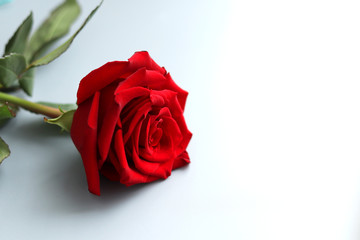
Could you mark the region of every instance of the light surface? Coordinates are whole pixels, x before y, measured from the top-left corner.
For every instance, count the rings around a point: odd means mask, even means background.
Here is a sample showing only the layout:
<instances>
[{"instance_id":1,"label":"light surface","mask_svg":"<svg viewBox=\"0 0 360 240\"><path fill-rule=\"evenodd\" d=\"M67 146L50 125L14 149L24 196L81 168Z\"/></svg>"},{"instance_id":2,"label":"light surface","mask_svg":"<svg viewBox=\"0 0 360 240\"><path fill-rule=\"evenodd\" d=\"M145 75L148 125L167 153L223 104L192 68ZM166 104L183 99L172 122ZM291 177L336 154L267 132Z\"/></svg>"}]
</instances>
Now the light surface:
<instances>
[{"instance_id":1,"label":"light surface","mask_svg":"<svg viewBox=\"0 0 360 240\"><path fill-rule=\"evenodd\" d=\"M60 134L58 128L42 123L42 117L21 111L17 118L0 130L0 134L10 145L13 154L0 165L0 239L186 239L305 240L358 240L360 236L360 19L359 1L323 1L319 0L291 1L207 1L203 0L163 1L127 1L105 0L103 5L64 55L50 64L37 70L33 101L44 100L58 102L75 102L78 82L87 73L109 61L126 60L137 50L147 50L157 63L166 67L178 84L190 93L185 112L188 127L194 135L188 149L192 163L188 167L174 171L167 180L128 188L101 178L102 197L89 194L80 157L67 134ZM32 9L36 27L60 1L16 0L0 7L0 46L4 46L16 28ZM81 0L82 13L72 32L98 2Z\"/></svg>"}]
</instances>

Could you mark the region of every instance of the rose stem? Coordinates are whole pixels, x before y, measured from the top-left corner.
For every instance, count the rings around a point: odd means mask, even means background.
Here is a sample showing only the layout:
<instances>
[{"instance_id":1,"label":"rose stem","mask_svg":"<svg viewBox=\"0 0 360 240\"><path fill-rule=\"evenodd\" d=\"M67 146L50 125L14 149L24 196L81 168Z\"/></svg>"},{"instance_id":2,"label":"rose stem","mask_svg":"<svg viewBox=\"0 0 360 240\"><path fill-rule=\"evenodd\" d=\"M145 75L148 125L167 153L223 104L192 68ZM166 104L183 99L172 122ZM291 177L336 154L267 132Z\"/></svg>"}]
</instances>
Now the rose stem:
<instances>
[{"instance_id":1,"label":"rose stem","mask_svg":"<svg viewBox=\"0 0 360 240\"><path fill-rule=\"evenodd\" d=\"M1 92L0 93L0 100L14 104L18 106L31 112L44 115L48 117L53 118L60 116L62 113L59 109L32 102L12 95Z\"/></svg>"}]
</instances>

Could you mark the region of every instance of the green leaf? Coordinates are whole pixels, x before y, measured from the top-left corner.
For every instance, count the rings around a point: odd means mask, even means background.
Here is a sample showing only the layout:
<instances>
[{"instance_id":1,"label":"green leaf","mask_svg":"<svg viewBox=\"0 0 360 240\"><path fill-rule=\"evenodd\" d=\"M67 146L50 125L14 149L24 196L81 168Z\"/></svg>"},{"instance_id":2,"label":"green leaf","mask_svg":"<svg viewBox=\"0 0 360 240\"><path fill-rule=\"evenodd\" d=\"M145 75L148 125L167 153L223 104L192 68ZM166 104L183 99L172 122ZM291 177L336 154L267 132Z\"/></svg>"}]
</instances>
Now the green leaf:
<instances>
[{"instance_id":1,"label":"green leaf","mask_svg":"<svg viewBox=\"0 0 360 240\"><path fill-rule=\"evenodd\" d=\"M77 108L77 104L61 104L57 103L43 102L36 102L39 104L55 108L59 108L61 112L62 111L63 112L72 110L76 110Z\"/></svg>"},{"instance_id":2,"label":"green leaf","mask_svg":"<svg viewBox=\"0 0 360 240\"><path fill-rule=\"evenodd\" d=\"M51 52L43 57L31 63L28 67L28 68L35 67L47 64L49 63L58 57L68 49L72 42L78 34L83 28L95 13L97 10L101 5L103 1L101 1L101 2L89 15L81 26L75 33L75 34L70 37L67 41Z\"/></svg>"},{"instance_id":3,"label":"green leaf","mask_svg":"<svg viewBox=\"0 0 360 240\"><path fill-rule=\"evenodd\" d=\"M24 52L29 34L31 29L33 20L32 13L32 11L29 15L22 23L18 28L6 45L5 50L4 56L9 54L12 53L18 53L22 54Z\"/></svg>"},{"instance_id":4,"label":"green leaf","mask_svg":"<svg viewBox=\"0 0 360 240\"><path fill-rule=\"evenodd\" d=\"M0 104L0 120L12 118L15 117L12 114L12 113L9 109L5 104Z\"/></svg>"},{"instance_id":5,"label":"green leaf","mask_svg":"<svg viewBox=\"0 0 360 240\"><path fill-rule=\"evenodd\" d=\"M73 119L73 116L76 110L71 110L69 111L68 111L59 116L59 117L51 119L46 119L45 117L45 121L50 124L54 124L59 126L64 130L68 132L70 132Z\"/></svg>"},{"instance_id":6,"label":"green leaf","mask_svg":"<svg viewBox=\"0 0 360 240\"><path fill-rule=\"evenodd\" d=\"M0 137L0 164L2 163L4 159L8 157L10 155L10 151L9 147L4 140Z\"/></svg>"},{"instance_id":7,"label":"green leaf","mask_svg":"<svg viewBox=\"0 0 360 240\"><path fill-rule=\"evenodd\" d=\"M80 7L76 1L77 0L66 0L53 10L50 15L35 32L30 39L29 44L25 51L25 55L27 60L32 61L51 45L55 41L68 33L71 26L76 19L80 13Z\"/></svg>"},{"instance_id":8,"label":"green leaf","mask_svg":"<svg viewBox=\"0 0 360 240\"><path fill-rule=\"evenodd\" d=\"M6 102L1 101L0 104L0 120L8 119L11 118L15 117L18 110L18 107L17 107Z\"/></svg>"},{"instance_id":9,"label":"green leaf","mask_svg":"<svg viewBox=\"0 0 360 240\"><path fill-rule=\"evenodd\" d=\"M34 70L36 69L30 69L28 70L22 74L19 80L20 87L23 89L28 96L32 96L33 85L34 83Z\"/></svg>"},{"instance_id":10,"label":"green leaf","mask_svg":"<svg viewBox=\"0 0 360 240\"><path fill-rule=\"evenodd\" d=\"M19 107L10 103L2 101L0 101L0 127L1 127L11 119L14 118L19 110Z\"/></svg>"},{"instance_id":11,"label":"green leaf","mask_svg":"<svg viewBox=\"0 0 360 240\"><path fill-rule=\"evenodd\" d=\"M26 67L26 61L23 55L15 53L10 54L4 57L0 58L0 84L7 88L10 87L16 86L18 84L18 80L20 75L24 70Z\"/></svg>"}]
</instances>

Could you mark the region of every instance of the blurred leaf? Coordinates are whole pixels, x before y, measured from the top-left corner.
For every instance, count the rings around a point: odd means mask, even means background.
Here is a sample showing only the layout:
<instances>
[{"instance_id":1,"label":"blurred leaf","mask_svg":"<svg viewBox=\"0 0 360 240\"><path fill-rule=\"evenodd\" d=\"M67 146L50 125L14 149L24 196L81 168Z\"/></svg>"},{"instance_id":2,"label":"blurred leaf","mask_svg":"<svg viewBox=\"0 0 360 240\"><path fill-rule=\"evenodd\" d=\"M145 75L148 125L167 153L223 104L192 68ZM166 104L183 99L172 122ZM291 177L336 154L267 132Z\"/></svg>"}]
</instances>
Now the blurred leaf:
<instances>
[{"instance_id":1,"label":"blurred leaf","mask_svg":"<svg viewBox=\"0 0 360 240\"><path fill-rule=\"evenodd\" d=\"M26 62L24 56L20 54L14 53L11 54L4 57L0 58L0 84L6 88L14 86L18 84L18 80L20 75L24 70L26 67Z\"/></svg>"},{"instance_id":2,"label":"blurred leaf","mask_svg":"<svg viewBox=\"0 0 360 240\"><path fill-rule=\"evenodd\" d=\"M0 101L0 120L8 119L11 118L15 117L18 110L18 107L17 107L6 102Z\"/></svg>"},{"instance_id":3,"label":"blurred leaf","mask_svg":"<svg viewBox=\"0 0 360 240\"><path fill-rule=\"evenodd\" d=\"M1 127L5 124L11 119L14 118L19 110L19 107L10 103L2 101L0 101L0 127Z\"/></svg>"},{"instance_id":4,"label":"blurred leaf","mask_svg":"<svg viewBox=\"0 0 360 240\"><path fill-rule=\"evenodd\" d=\"M25 55L26 59L30 62L34 60L38 56L56 40L68 33L70 28L72 24L80 14L80 7L76 1L77 0L66 0L53 10L50 15L35 32L30 39L29 44L25 51Z\"/></svg>"},{"instance_id":5,"label":"blurred leaf","mask_svg":"<svg viewBox=\"0 0 360 240\"><path fill-rule=\"evenodd\" d=\"M61 112L62 111L63 112L77 109L77 104L61 104L57 103L43 102L38 102L36 103L51 107L55 108L59 108Z\"/></svg>"},{"instance_id":6,"label":"blurred leaf","mask_svg":"<svg viewBox=\"0 0 360 240\"><path fill-rule=\"evenodd\" d=\"M1 165L2 161L10 155L10 151L9 147L4 140L0 137L0 163Z\"/></svg>"},{"instance_id":7,"label":"blurred leaf","mask_svg":"<svg viewBox=\"0 0 360 240\"><path fill-rule=\"evenodd\" d=\"M27 95L31 96L32 94L34 79L34 70L36 69L30 69L28 70L22 74L19 80L20 87L24 90Z\"/></svg>"},{"instance_id":8,"label":"blurred leaf","mask_svg":"<svg viewBox=\"0 0 360 240\"><path fill-rule=\"evenodd\" d=\"M73 119L73 116L76 110L71 110L69 111L68 111L59 116L59 117L51 119L46 119L45 117L45 121L50 124L54 124L59 126L64 130L68 132L70 132Z\"/></svg>"},{"instance_id":9,"label":"blurred leaf","mask_svg":"<svg viewBox=\"0 0 360 240\"><path fill-rule=\"evenodd\" d=\"M29 15L22 23L18 28L6 45L5 50L4 56L9 54L12 53L18 53L22 54L24 52L29 34L31 29L33 20L32 15L32 11Z\"/></svg>"},{"instance_id":10,"label":"blurred leaf","mask_svg":"<svg viewBox=\"0 0 360 240\"><path fill-rule=\"evenodd\" d=\"M6 105L2 105L1 107L0 105L0 120L12 118L14 117L11 112L7 107Z\"/></svg>"},{"instance_id":11,"label":"blurred leaf","mask_svg":"<svg viewBox=\"0 0 360 240\"><path fill-rule=\"evenodd\" d=\"M81 26L75 33L75 34L70 37L67 41L54 50L43 57L31 63L28 67L28 68L35 67L47 64L49 63L58 57L68 49L72 42L78 34L83 28L95 13L102 3L102 0L101 2L89 15Z\"/></svg>"}]
</instances>

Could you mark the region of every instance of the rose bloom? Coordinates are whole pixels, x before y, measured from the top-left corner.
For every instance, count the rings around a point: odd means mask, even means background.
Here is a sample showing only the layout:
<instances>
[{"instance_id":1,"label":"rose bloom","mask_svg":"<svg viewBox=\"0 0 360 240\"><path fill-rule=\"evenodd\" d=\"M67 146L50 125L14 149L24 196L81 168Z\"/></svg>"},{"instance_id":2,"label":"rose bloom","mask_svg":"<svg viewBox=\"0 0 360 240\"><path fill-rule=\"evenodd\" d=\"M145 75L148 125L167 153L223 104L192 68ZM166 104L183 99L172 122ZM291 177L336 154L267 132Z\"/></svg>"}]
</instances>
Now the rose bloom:
<instances>
[{"instance_id":1,"label":"rose bloom","mask_svg":"<svg viewBox=\"0 0 360 240\"><path fill-rule=\"evenodd\" d=\"M78 108L74 115L71 130L71 137L82 158L85 169L89 191L100 196L100 187L99 172L110 180L117 181L128 186L135 184L150 182L159 179L165 179L170 175L172 170L186 165L190 162L186 149L192 135L186 125L183 115L186 100L188 93L177 86L165 69L159 66L152 60L147 52L137 52L127 61L116 61L107 63L101 67L94 70L81 80L77 95Z\"/></svg>"}]
</instances>

